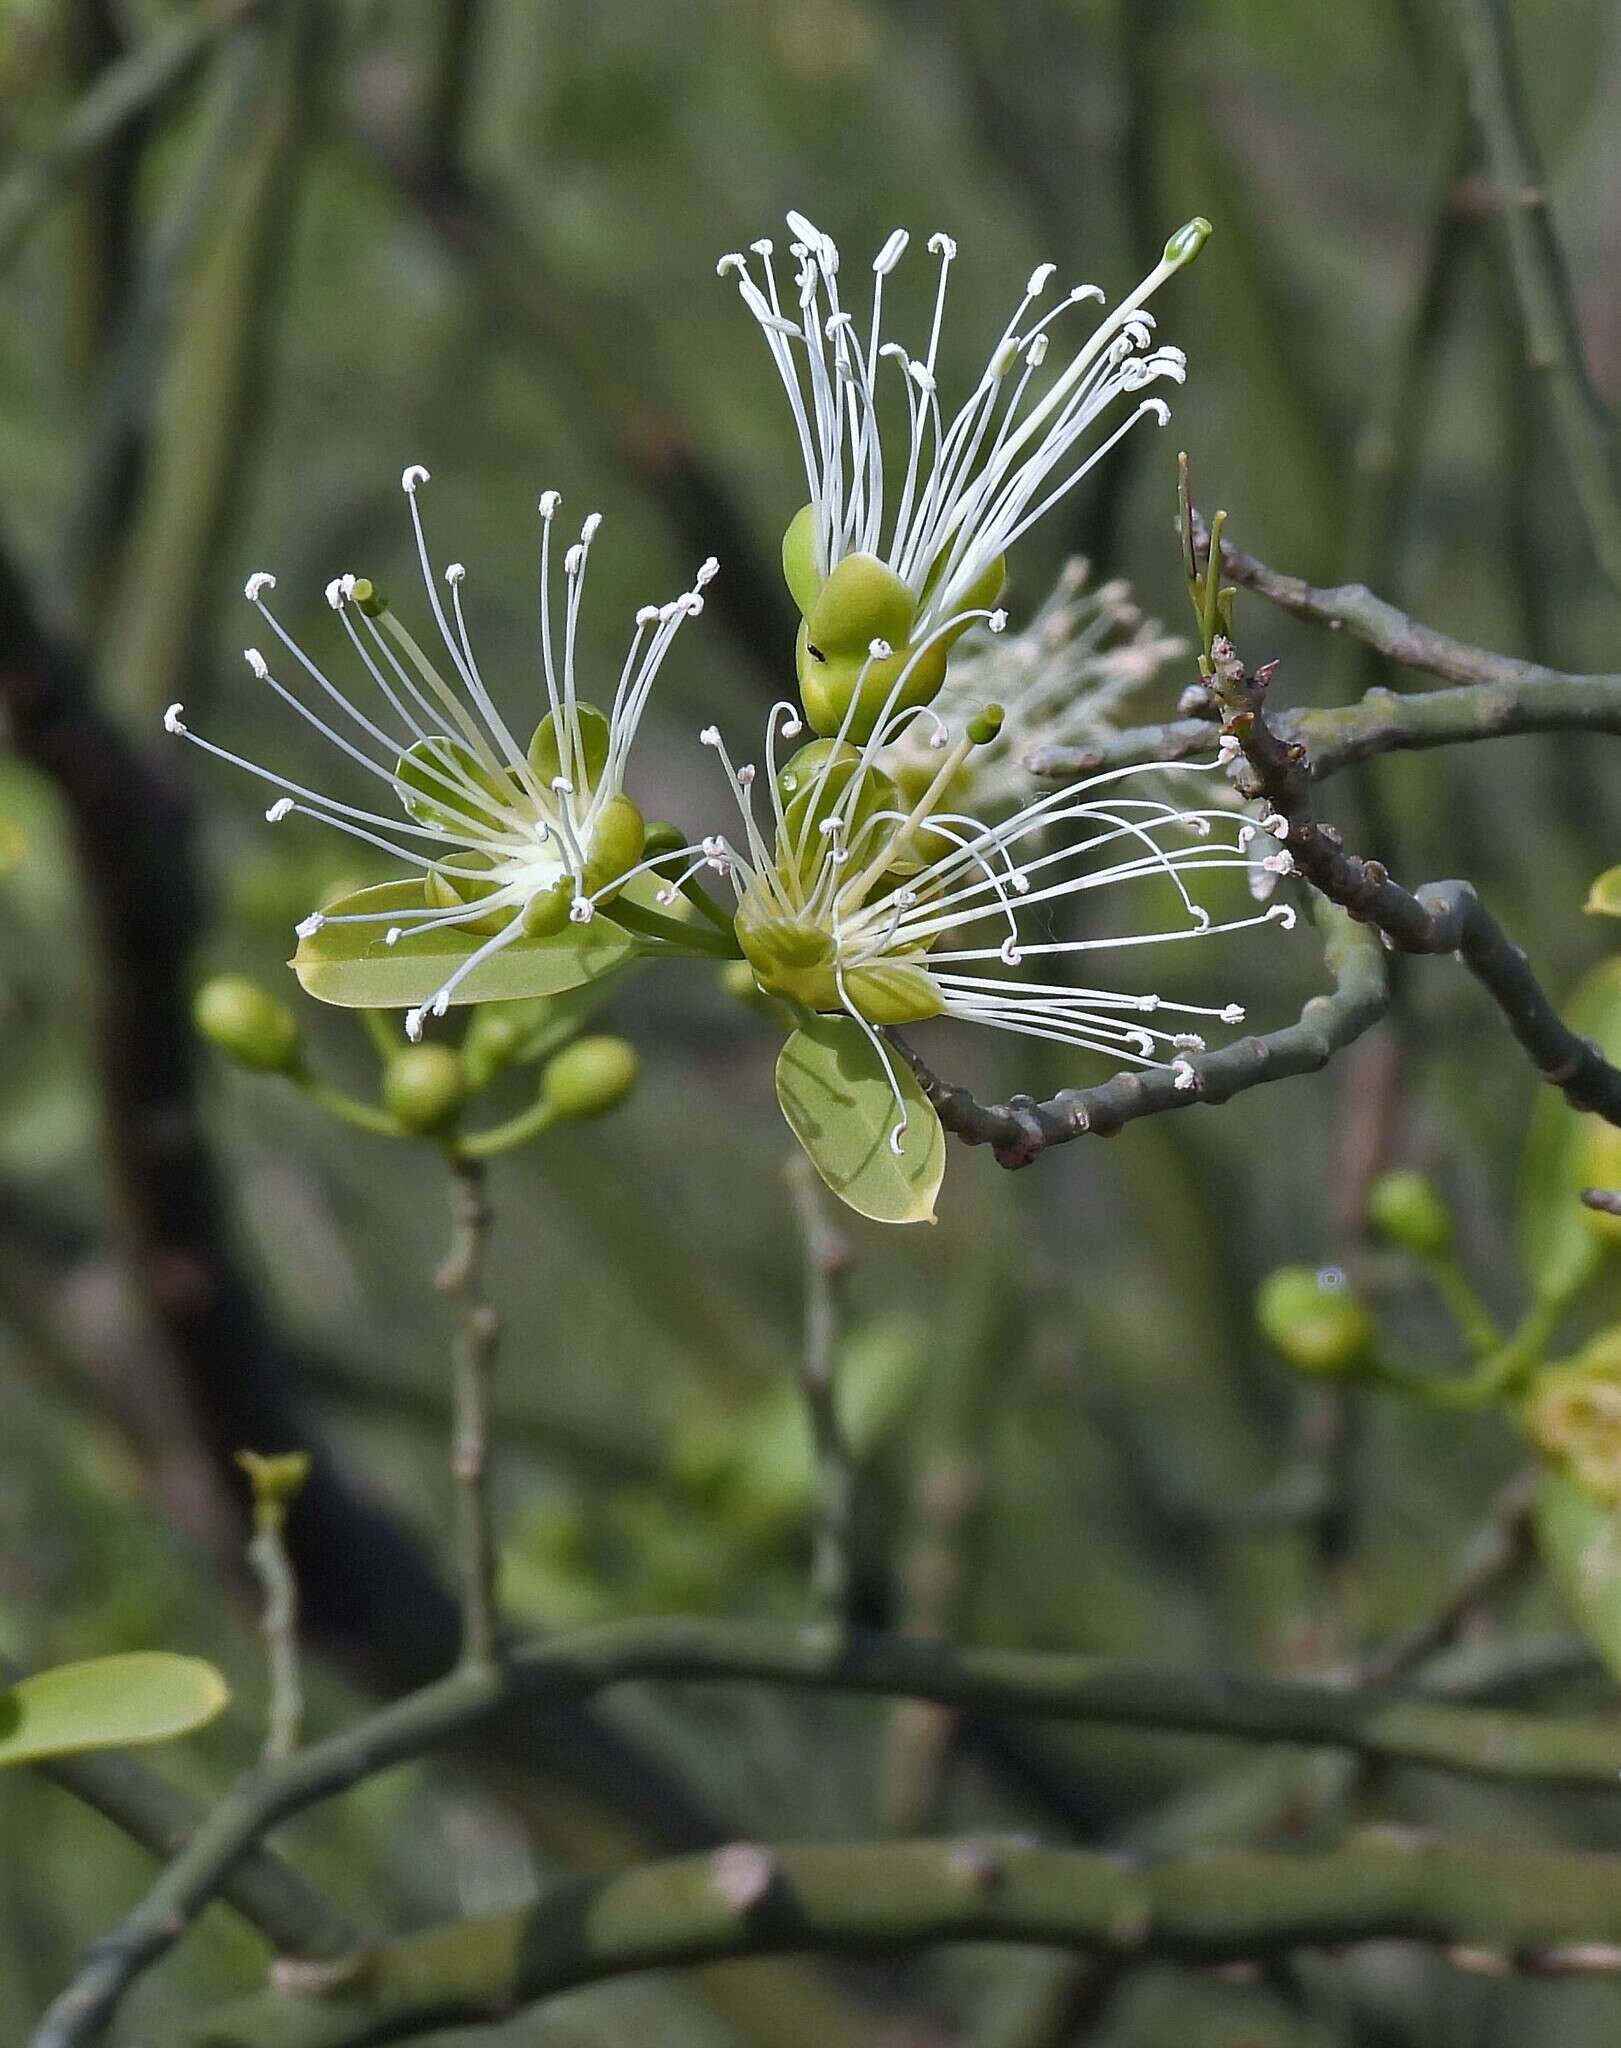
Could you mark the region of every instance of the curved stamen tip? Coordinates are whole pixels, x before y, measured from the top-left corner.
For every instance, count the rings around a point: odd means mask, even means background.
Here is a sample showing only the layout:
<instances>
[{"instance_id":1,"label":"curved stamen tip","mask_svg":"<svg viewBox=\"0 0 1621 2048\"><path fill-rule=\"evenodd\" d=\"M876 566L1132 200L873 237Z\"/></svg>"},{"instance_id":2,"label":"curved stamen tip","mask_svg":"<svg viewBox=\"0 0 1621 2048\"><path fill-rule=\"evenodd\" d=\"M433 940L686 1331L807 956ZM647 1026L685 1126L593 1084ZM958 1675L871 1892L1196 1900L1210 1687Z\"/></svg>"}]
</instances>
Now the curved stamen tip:
<instances>
[{"instance_id":1,"label":"curved stamen tip","mask_svg":"<svg viewBox=\"0 0 1621 2048\"><path fill-rule=\"evenodd\" d=\"M404 469L401 476L401 488L408 495L413 495L419 486L430 480L430 473L427 468L419 464L411 464Z\"/></svg>"},{"instance_id":2,"label":"curved stamen tip","mask_svg":"<svg viewBox=\"0 0 1621 2048\"><path fill-rule=\"evenodd\" d=\"M571 922L582 925L591 922L595 914L595 905L588 896L576 896L571 903L569 911L569 918Z\"/></svg>"},{"instance_id":3,"label":"curved stamen tip","mask_svg":"<svg viewBox=\"0 0 1621 2048\"><path fill-rule=\"evenodd\" d=\"M1193 1090L1197 1084L1197 1075L1195 1070L1185 1058L1179 1058L1172 1062L1171 1070L1175 1089L1182 1093Z\"/></svg>"},{"instance_id":4,"label":"curved stamen tip","mask_svg":"<svg viewBox=\"0 0 1621 2048\"><path fill-rule=\"evenodd\" d=\"M542 493L537 504L539 515L548 522L554 517L562 502L561 492L551 489Z\"/></svg>"},{"instance_id":5,"label":"curved stamen tip","mask_svg":"<svg viewBox=\"0 0 1621 2048\"><path fill-rule=\"evenodd\" d=\"M431 1001L431 1013L437 1018L442 1018L447 1014L450 1002L450 992L448 988L442 988Z\"/></svg>"},{"instance_id":6,"label":"curved stamen tip","mask_svg":"<svg viewBox=\"0 0 1621 2048\"><path fill-rule=\"evenodd\" d=\"M1268 908L1266 915L1269 920L1278 921L1287 932L1293 930L1297 921L1296 912L1292 906L1284 904L1274 904Z\"/></svg>"},{"instance_id":7,"label":"curved stamen tip","mask_svg":"<svg viewBox=\"0 0 1621 2048\"><path fill-rule=\"evenodd\" d=\"M716 557L710 555L700 566L694 578L694 588L701 591L719 572L720 565Z\"/></svg>"},{"instance_id":8,"label":"curved stamen tip","mask_svg":"<svg viewBox=\"0 0 1621 2048\"><path fill-rule=\"evenodd\" d=\"M1162 428L1168 424L1171 416L1170 406L1164 399L1154 396L1144 400L1139 407L1139 416L1150 414L1154 416L1158 425Z\"/></svg>"},{"instance_id":9,"label":"curved stamen tip","mask_svg":"<svg viewBox=\"0 0 1621 2048\"><path fill-rule=\"evenodd\" d=\"M927 247L930 253L941 257L947 262L953 260L958 252L957 244L951 236L942 231L936 231L928 240Z\"/></svg>"},{"instance_id":10,"label":"curved stamen tip","mask_svg":"<svg viewBox=\"0 0 1621 2048\"><path fill-rule=\"evenodd\" d=\"M566 575L571 578L577 577L584 563L586 550L582 543L576 542L570 546L565 555L564 563Z\"/></svg>"},{"instance_id":11,"label":"curved stamen tip","mask_svg":"<svg viewBox=\"0 0 1621 2048\"><path fill-rule=\"evenodd\" d=\"M717 748L721 745L721 735L717 726L712 724L701 729L699 736L700 743L708 747Z\"/></svg>"},{"instance_id":12,"label":"curved stamen tip","mask_svg":"<svg viewBox=\"0 0 1621 2048\"><path fill-rule=\"evenodd\" d=\"M349 593L344 588L345 581L344 577L335 577L325 585L325 598L330 608L337 612L341 609Z\"/></svg>"},{"instance_id":13,"label":"curved stamen tip","mask_svg":"<svg viewBox=\"0 0 1621 2048\"><path fill-rule=\"evenodd\" d=\"M1004 941L999 949L999 956L1004 964L1010 967L1019 965L1023 957L1022 952L1016 940L1011 937Z\"/></svg>"},{"instance_id":14,"label":"curved stamen tip","mask_svg":"<svg viewBox=\"0 0 1621 2048\"><path fill-rule=\"evenodd\" d=\"M392 948L398 944L403 935L403 928L398 926L391 926L385 931L384 938L385 946Z\"/></svg>"},{"instance_id":15,"label":"curved stamen tip","mask_svg":"<svg viewBox=\"0 0 1621 2048\"><path fill-rule=\"evenodd\" d=\"M166 732L174 736L185 736L189 730L183 721L183 703L177 701L168 706L163 715L163 727Z\"/></svg>"},{"instance_id":16,"label":"curved stamen tip","mask_svg":"<svg viewBox=\"0 0 1621 2048\"><path fill-rule=\"evenodd\" d=\"M991 612L986 622L987 630L994 634L1000 634L1006 627L1008 620L1008 615L1005 609L999 608Z\"/></svg>"},{"instance_id":17,"label":"curved stamen tip","mask_svg":"<svg viewBox=\"0 0 1621 2048\"><path fill-rule=\"evenodd\" d=\"M1263 871L1281 876L1287 876L1295 872L1295 863L1292 855L1285 849L1261 859L1258 864Z\"/></svg>"},{"instance_id":18,"label":"curved stamen tip","mask_svg":"<svg viewBox=\"0 0 1621 2048\"><path fill-rule=\"evenodd\" d=\"M762 237L757 239L750 244L750 251L768 260L774 252L774 243L769 237Z\"/></svg>"},{"instance_id":19,"label":"curved stamen tip","mask_svg":"<svg viewBox=\"0 0 1621 2048\"><path fill-rule=\"evenodd\" d=\"M678 602L679 609L683 615L689 618L700 616L705 607L705 601L696 590L685 594Z\"/></svg>"},{"instance_id":20,"label":"curved stamen tip","mask_svg":"<svg viewBox=\"0 0 1621 2048\"><path fill-rule=\"evenodd\" d=\"M267 808L264 814L267 823L278 824L291 814L295 807L294 799L290 796L282 796Z\"/></svg>"},{"instance_id":21,"label":"curved stamen tip","mask_svg":"<svg viewBox=\"0 0 1621 2048\"><path fill-rule=\"evenodd\" d=\"M407 1039L413 1043L420 1042L423 1035L424 1011L421 1007L407 1011L404 1021L404 1028Z\"/></svg>"},{"instance_id":22,"label":"curved stamen tip","mask_svg":"<svg viewBox=\"0 0 1621 2048\"><path fill-rule=\"evenodd\" d=\"M467 572L464 564L460 562L452 562L445 567L444 578L447 583L453 586L458 585L464 580Z\"/></svg>"},{"instance_id":23,"label":"curved stamen tip","mask_svg":"<svg viewBox=\"0 0 1621 2048\"><path fill-rule=\"evenodd\" d=\"M635 623L637 627L644 629L657 623L661 615L658 605L647 605L638 609L635 615Z\"/></svg>"},{"instance_id":24,"label":"curved stamen tip","mask_svg":"<svg viewBox=\"0 0 1621 2048\"><path fill-rule=\"evenodd\" d=\"M268 665L260 650L254 647L248 647L243 650L244 659L250 670L257 679L264 680L268 678L269 672Z\"/></svg>"},{"instance_id":25,"label":"curved stamen tip","mask_svg":"<svg viewBox=\"0 0 1621 2048\"><path fill-rule=\"evenodd\" d=\"M1221 1021L1226 1024L1232 1025L1245 1022L1246 1012L1244 1006L1236 1003L1229 1003L1220 1012Z\"/></svg>"},{"instance_id":26,"label":"curved stamen tip","mask_svg":"<svg viewBox=\"0 0 1621 2048\"><path fill-rule=\"evenodd\" d=\"M907 1128L907 1120L903 1119L893 1127L889 1135L889 1145L894 1155L898 1157L902 1155L904 1134Z\"/></svg>"},{"instance_id":27,"label":"curved stamen tip","mask_svg":"<svg viewBox=\"0 0 1621 2048\"><path fill-rule=\"evenodd\" d=\"M582 546L589 547L601 526L603 515L599 512L593 512L588 514L582 524L580 539Z\"/></svg>"},{"instance_id":28,"label":"curved stamen tip","mask_svg":"<svg viewBox=\"0 0 1621 2048\"><path fill-rule=\"evenodd\" d=\"M314 936L323 928L325 921L323 914L317 911L309 914L295 925L295 933L301 939L306 939Z\"/></svg>"},{"instance_id":29,"label":"curved stamen tip","mask_svg":"<svg viewBox=\"0 0 1621 2048\"><path fill-rule=\"evenodd\" d=\"M1043 291L1055 273L1057 266L1052 262L1044 262L1036 267L1030 275L1026 288L1027 296L1034 298Z\"/></svg>"},{"instance_id":30,"label":"curved stamen tip","mask_svg":"<svg viewBox=\"0 0 1621 2048\"><path fill-rule=\"evenodd\" d=\"M259 571L249 575L244 586L244 594L249 602L257 603L265 591L276 588L276 578L271 572Z\"/></svg>"},{"instance_id":31,"label":"curved stamen tip","mask_svg":"<svg viewBox=\"0 0 1621 2048\"><path fill-rule=\"evenodd\" d=\"M748 272L745 257L739 252L727 252L716 262L716 276L723 277L734 271L744 276Z\"/></svg>"},{"instance_id":32,"label":"curved stamen tip","mask_svg":"<svg viewBox=\"0 0 1621 2048\"><path fill-rule=\"evenodd\" d=\"M1201 905L1194 904L1192 908L1196 928L1201 931L1208 930L1211 924L1211 913Z\"/></svg>"}]
</instances>

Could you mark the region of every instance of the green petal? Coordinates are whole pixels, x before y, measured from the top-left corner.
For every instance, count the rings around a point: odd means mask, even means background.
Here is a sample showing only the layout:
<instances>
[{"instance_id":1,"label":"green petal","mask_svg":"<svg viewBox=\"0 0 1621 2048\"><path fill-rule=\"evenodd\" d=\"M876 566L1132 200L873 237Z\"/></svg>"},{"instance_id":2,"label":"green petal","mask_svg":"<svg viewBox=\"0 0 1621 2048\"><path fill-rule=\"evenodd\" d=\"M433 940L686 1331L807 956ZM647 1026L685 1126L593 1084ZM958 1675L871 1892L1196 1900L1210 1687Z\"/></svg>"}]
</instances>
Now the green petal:
<instances>
[{"instance_id":1,"label":"green petal","mask_svg":"<svg viewBox=\"0 0 1621 2048\"><path fill-rule=\"evenodd\" d=\"M410 1007L425 1002L486 938L454 927L413 936L408 929L393 947L385 945L386 919L354 925L327 923L300 943L290 964L308 995L337 1006L369 1008ZM601 913L588 924L571 924L554 936L518 938L503 948L459 985L452 999L457 1005L553 994L588 983L624 964L637 950L633 939ZM328 918L356 912L402 912L424 908L425 896L420 882L391 882L364 889L329 906Z\"/></svg>"},{"instance_id":2,"label":"green petal","mask_svg":"<svg viewBox=\"0 0 1621 2048\"><path fill-rule=\"evenodd\" d=\"M1589 913L1615 917L1621 915L1621 866L1614 866L1600 874L1592 883L1584 908Z\"/></svg>"},{"instance_id":3,"label":"green petal","mask_svg":"<svg viewBox=\"0 0 1621 2048\"><path fill-rule=\"evenodd\" d=\"M75 1662L28 1677L0 1695L0 1766L25 1763L70 1753L145 1744L189 1734L212 1720L229 1700L229 1690L220 1672L199 1659L162 1652L138 1652Z\"/></svg>"},{"instance_id":4,"label":"green petal","mask_svg":"<svg viewBox=\"0 0 1621 2048\"><path fill-rule=\"evenodd\" d=\"M875 1221L898 1224L935 1221L935 1202L945 1167L945 1137L939 1118L899 1055L890 1055L908 1115L899 1155L888 1142L898 1114L883 1059L859 1025L847 1018L827 1016L799 1028L784 1045L776 1066L777 1097L790 1126L825 1183L848 1206Z\"/></svg>"},{"instance_id":5,"label":"green petal","mask_svg":"<svg viewBox=\"0 0 1621 2048\"><path fill-rule=\"evenodd\" d=\"M584 757L583 772L571 749L569 762L563 761L555 714L549 712L536 728L527 751L530 764L547 789L559 775L573 782L580 797L596 787L607 761L611 737L609 720L593 706L582 702L575 706L580 749Z\"/></svg>"}]
</instances>

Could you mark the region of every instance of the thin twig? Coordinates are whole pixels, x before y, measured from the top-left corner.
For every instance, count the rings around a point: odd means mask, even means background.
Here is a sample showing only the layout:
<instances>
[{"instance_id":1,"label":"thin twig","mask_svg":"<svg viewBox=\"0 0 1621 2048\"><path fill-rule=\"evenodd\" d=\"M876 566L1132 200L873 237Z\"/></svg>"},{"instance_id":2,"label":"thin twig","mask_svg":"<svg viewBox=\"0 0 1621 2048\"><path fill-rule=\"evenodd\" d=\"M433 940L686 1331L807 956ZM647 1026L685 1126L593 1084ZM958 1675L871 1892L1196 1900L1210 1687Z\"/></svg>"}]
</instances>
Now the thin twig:
<instances>
[{"instance_id":1,"label":"thin twig","mask_svg":"<svg viewBox=\"0 0 1621 2048\"><path fill-rule=\"evenodd\" d=\"M266 1645L268 1674L267 1731L262 1760L269 1765L290 1756L299 1744L304 1708L298 1636L299 1602L298 1584L285 1539L286 1516L309 1473L309 1458L304 1452L275 1455L239 1451L237 1461L248 1475L253 1495L253 1535L247 1547L247 1559L259 1580L263 1596L261 1631Z\"/></svg>"},{"instance_id":2,"label":"thin twig","mask_svg":"<svg viewBox=\"0 0 1621 2048\"><path fill-rule=\"evenodd\" d=\"M1518 304L1528 367L1544 381L1556 435L1603 574L1621 597L1621 432L1597 391L1586 366L1565 262L1552 224L1543 169L1531 135L1514 48L1512 27L1504 0L1448 0L1466 75L1471 112L1484 142Z\"/></svg>"},{"instance_id":3,"label":"thin twig","mask_svg":"<svg viewBox=\"0 0 1621 2048\"><path fill-rule=\"evenodd\" d=\"M456 1490L456 1547L463 1622L463 1663L486 1666L498 1656L497 1557L490 1497L490 1425L492 1380L500 1329L498 1314L482 1293L490 1217L483 1163L454 1153L450 1157L452 1226L450 1248L435 1283L453 1307L456 1323L452 1352L453 1409L450 1463Z\"/></svg>"},{"instance_id":4,"label":"thin twig","mask_svg":"<svg viewBox=\"0 0 1621 2048\"><path fill-rule=\"evenodd\" d=\"M1206 1103L1219 1104L1250 1088L1321 1069L1337 1051L1354 1041L1382 1017L1390 1000L1385 965L1377 940L1332 906L1317 903L1313 907L1334 989L1308 1000L1296 1022L1266 1034L1250 1036L1213 1051L1185 1055L1178 1073L1167 1067L1125 1072L1092 1087L1063 1090L1046 1102L1019 1095L1002 1104L979 1104L966 1089L941 1081L897 1032L888 1034L914 1071L945 1127L967 1143L991 1145L999 1164L1011 1169L1026 1166L1051 1147L1087 1135L1109 1136L1137 1118Z\"/></svg>"},{"instance_id":5,"label":"thin twig","mask_svg":"<svg viewBox=\"0 0 1621 2048\"><path fill-rule=\"evenodd\" d=\"M812 1435L815 1465L812 1593L822 1618L839 1629L851 1624L854 1587L855 1463L839 1417L837 1379L843 1320L843 1283L852 1255L849 1241L829 1220L818 1177L806 1156L796 1150L785 1171L802 1245L805 1297L800 1382Z\"/></svg>"}]
</instances>

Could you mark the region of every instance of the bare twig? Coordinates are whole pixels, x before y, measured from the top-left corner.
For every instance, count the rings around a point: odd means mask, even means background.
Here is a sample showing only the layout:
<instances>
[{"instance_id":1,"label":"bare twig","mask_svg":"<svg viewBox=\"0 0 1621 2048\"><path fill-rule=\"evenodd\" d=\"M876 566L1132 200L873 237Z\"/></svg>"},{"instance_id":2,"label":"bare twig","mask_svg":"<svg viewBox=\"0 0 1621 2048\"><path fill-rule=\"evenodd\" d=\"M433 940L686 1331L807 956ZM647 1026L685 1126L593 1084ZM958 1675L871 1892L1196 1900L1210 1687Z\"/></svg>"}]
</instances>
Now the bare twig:
<instances>
[{"instance_id":1,"label":"bare twig","mask_svg":"<svg viewBox=\"0 0 1621 2048\"><path fill-rule=\"evenodd\" d=\"M310 1465L307 1453L290 1453L272 1456L246 1451L238 1453L238 1462L248 1475L253 1495L253 1534L246 1552L262 1588L261 1630L266 1646L268 1670L268 1711L264 1761L272 1764L292 1754L298 1744L303 1721L304 1703L298 1643L299 1587L285 1541L285 1522L290 1506L307 1479Z\"/></svg>"},{"instance_id":2,"label":"bare twig","mask_svg":"<svg viewBox=\"0 0 1621 2048\"><path fill-rule=\"evenodd\" d=\"M1089 1135L1110 1135L1138 1118L1203 1103L1219 1104L1250 1088L1322 1068L1333 1055L1376 1023L1388 1007L1388 978L1377 941L1330 905L1313 905L1334 990L1308 1000L1297 1022L1270 1033L1246 1037L1217 1050L1185 1055L1180 1075L1168 1068L1121 1073L1093 1087L1064 1090L1044 1103L1022 1095L1003 1104L981 1105L964 1089L941 1081L898 1033L889 1034L912 1068L947 1129L969 1144L990 1144L999 1163L1009 1168L1025 1167L1051 1146Z\"/></svg>"},{"instance_id":3,"label":"bare twig","mask_svg":"<svg viewBox=\"0 0 1621 2048\"><path fill-rule=\"evenodd\" d=\"M458 1578L462 1602L464 1663L488 1666L498 1654L497 1559L489 1486L491 1383L500 1331L499 1315L482 1291L490 1218L483 1163L454 1154L450 1156L452 1221L451 1246L435 1282L455 1309L451 1470L456 1485Z\"/></svg>"},{"instance_id":4,"label":"bare twig","mask_svg":"<svg viewBox=\"0 0 1621 2048\"><path fill-rule=\"evenodd\" d=\"M1565 262L1552 224L1543 169L1531 135L1514 48L1512 26L1504 0L1448 0L1467 79L1470 108L1484 144L1507 248L1510 274L1518 304L1528 367L1544 381L1557 437L1602 570L1616 594L1621 597L1621 432L1594 386L1585 362Z\"/></svg>"},{"instance_id":5,"label":"bare twig","mask_svg":"<svg viewBox=\"0 0 1621 2048\"><path fill-rule=\"evenodd\" d=\"M800 1380L812 1436L815 1463L812 1592L822 1618L840 1630L851 1623L854 1586L855 1464L839 1418L837 1376L843 1317L843 1280L852 1255L848 1240L830 1223L818 1179L806 1156L797 1150L785 1169L803 1249L805 1300Z\"/></svg>"}]
</instances>

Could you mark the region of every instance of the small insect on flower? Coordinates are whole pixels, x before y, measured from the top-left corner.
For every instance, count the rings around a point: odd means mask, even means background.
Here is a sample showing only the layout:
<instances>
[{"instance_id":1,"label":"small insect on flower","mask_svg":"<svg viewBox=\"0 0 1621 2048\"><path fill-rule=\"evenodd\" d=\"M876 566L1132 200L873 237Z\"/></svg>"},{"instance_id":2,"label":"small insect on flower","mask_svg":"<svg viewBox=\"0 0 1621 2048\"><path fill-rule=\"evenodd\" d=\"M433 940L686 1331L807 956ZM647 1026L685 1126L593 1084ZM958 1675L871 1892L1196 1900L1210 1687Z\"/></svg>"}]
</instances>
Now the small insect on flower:
<instances>
[{"instance_id":1,"label":"small insect on flower","mask_svg":"<svg viewBox=\"0 0 1621 2048\"><path fill-rule=\"evenodd\" d=\"M793 706L779 703L767 719L765 784L770 816L756 819L753 770L734 767L715 727L702 736L721 758L742 815L742 843L723 848L737 900L736 934L760 988L808 1011L841 1015L859 1027L888 1075L896 1113L889 1145L899 1155L910 1111L881 1029L944 1015L1101 1054L1132 1065L1172 1067L1179 1088L1196 1085L1185 1054L1203 1047L1196 1020L1243 1021L1238 1004L1193 1005L1021 975L1026 963L1076 960L1091 952L1156 945L1296 918L1287 905L1220 923L1193 898L1189 878L1249 864L1236 839L1242 821L1225 807L1189 808L1131 793L1137 776L1166 772L1157 765L1116 770L1055 791L994 822L954 807L950 791L976 749L993 745L1003 724L1000 706L988 704L953 729L932 708L910 705L905 668L896 674L867 738L855 742L850 708L839 731L800 748L778 769L777 744L803 730ZM1170 928L1078 937L1058 937L1053 916L1066 901L1155 880L1169 884L1179 911ZM881 763L903 744L914 722L932 730L936 767L926 786L904 795ZM875 664L888 656L881 641L868 657Z\"/></svg>"},{"instance_id":2,"label":"small insect on flower","mask_svg":"<svg viewBox=\"0 0 1621 2048\"><path fill-rule=\"evenodd\" d=\"M1116 402L1161 379L1183 380L1186 360L1178 348L1152 346L1154 322L1144 303L1163 282L1193 259L1211 230L1200 218L1173 235L1159 264L1076 345L1065 341L1064 315L1104 294L1094 285L1076 285L1040 316L1033 312L1057 270L1050 262L1037 267L970 394L948 421L938 394L937 369L948 274L958 248L944 233L929 238L939 269L927 345L919 354L881 338L884 286L908 247L908 233L896 229L873 260L871 308L865 335L840 300L840 250L803 214L789 213L794 292L785 302L766 239L739 253L720 260L763 332L787 393L801 447L811 499L789 526L782 548L786 580L804 619L797 651L801 690L812 726L825 736L839 728L859 674L865 694L849 732L865 740L904 668L907 704L927 704L941 687L951 646L971 618L998 600L1007 552L1140 418L1169 418L1162 398L1142 398L1123 419L1104 425ZM880 418L881 366L891 364L906 424L903 458L887 460ZM888 642L890 653L870 659L874 639Z\"/></svg>"},{"instance_id":3,"label":"small insect on flower","mask_svg":"<svg viewBox=\"0 0 1621 2048\"><path fill-rule=\"evenodd\" d=\"M554 490L540 497L540 653L546 709L523 746L492 696L475 657L463 604L464 566L453 562L443 570L449 609L431 561L417 498L429 472L415 465L402 474L426 595L449 665L432 660L373 583L349 574L333 580L325 592L370 686L366 697L348 696L285 631L265 600L276 579L263 571L249 578L245 592L290 663L291 687L256 647L244 653L251 672L347 758L387 786L394 812L367 809L305 787L190 732L178 703L165 713L165 728L282 790L265 815L274 824L297 812L346 832L398 860L412 873L304 918L295 966L310 993L341 1004L407 1007L407 1036L420 1039L424 1018L459 1003L554 992L604 973L632 950L628 936L607 921L588 935L596 913L660 864L703 849L661 847L650 859L642 813L624 790L629 753L657 674L683 621L699 614L717 563L705 561L689 590L664 605L642 608L606 714L579 695L576 671L578 627L588 561L601 519L593 512L563 552L560 631L554 615L553 529L562 500Z\"/></svg>"}]
</instances>

